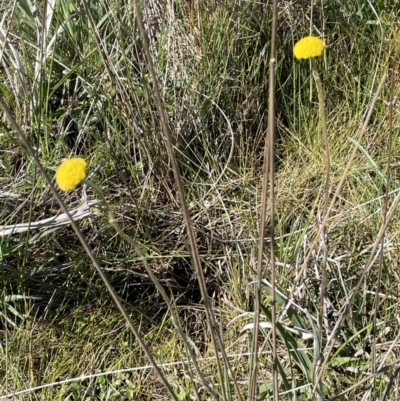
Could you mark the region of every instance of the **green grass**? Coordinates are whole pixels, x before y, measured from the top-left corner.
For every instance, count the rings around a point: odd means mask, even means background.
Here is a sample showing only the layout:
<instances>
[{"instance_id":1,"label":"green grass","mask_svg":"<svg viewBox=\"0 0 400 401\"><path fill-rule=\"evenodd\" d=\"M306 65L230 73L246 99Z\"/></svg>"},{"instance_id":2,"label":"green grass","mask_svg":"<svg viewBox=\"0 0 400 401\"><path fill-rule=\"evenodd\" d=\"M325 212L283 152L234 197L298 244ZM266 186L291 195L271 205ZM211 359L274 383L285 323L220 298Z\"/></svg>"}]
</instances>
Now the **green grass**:
<instances>
[{"instance_id":1,"label":"green grass","mask_svg":"<svg viewBox=\"0 0 400 401\"><path fill-rule=\"evenodd\" d=\"M178 400L206 400L219 399L238 400L248 397L261 190L263 149L267 126L269 57L271 13L267 4L177 0L162 7L151 48L195 231L209 298L228 361L219 376L203 301L192 262L176 184L164 140L151 77L132 2L92 2L89 8L93 26L80 0L57 0L45 44L40 47L45 18L41 1L36 13L28 0L6 1L0 8L7 17L0 24L0 92L51 177L62 159L78 154L89 162L89 179L103 189L108 204L124 232L145 252L141 255L114 230L100 205L78 224ZM308 400L316 382L314 366L322 349L326 362L321 382L313 398L398 400L398 352L399 216L395 211L386 230L382 260L378 256L369 270L365 268L382 225L386 189L390 207L398 192L399 117L395 106L391 127L389 102L399 96L397 2L356 2L351 6L327 0L313 9L313 35L323 31L327 49L323 58L317 60L326 94L326 110L331 156L331 199L343 176L343 187L328 219L327 300L328 318L322 328L323 340L320 346L309 337L318 335L321 260L324 248L320 241L312 248L323 208L326 161L323 136L319 129L317 92L307 61L296 61L291 52L295 42L310 31L308 2L282 3L278 20L278 46L276 80L276 241L277 311L286 315L277 326L277 344L280 400ZM0 312L0 397L26 390L16 400L79 400L172 399L126 324L69 224L0 236L1 307ZM0 226L34 222L62 213L48 186L3 113L0 126ZM271 342L266 324L270 319L270 286L263 286L260 342L263 351L258 360L258 399L272 397ZM70 211L99 196L86 183L73 192L61 194ZM359 145L356 140L383 73L389 73ZM146 261L171 300L168 306L143 266ZM342 314L346 314L331 352L327 353L329 335ZM204 386L183 341L188 341L209 388ZM269 250L265 250L264 279L269 281ZM177 314L185 337L181 338L171 313ZM347 175L346 168L354 145L358 148ZM298 278L303 261L310 251L311 259ZM365 277L353 298L352 294L364 270ZM47 56L40 58L41 49L47 47ZM394 70L393 95L390 80ZM307 334L303 339L295 327Z\"/></svg>"}]
</instances>

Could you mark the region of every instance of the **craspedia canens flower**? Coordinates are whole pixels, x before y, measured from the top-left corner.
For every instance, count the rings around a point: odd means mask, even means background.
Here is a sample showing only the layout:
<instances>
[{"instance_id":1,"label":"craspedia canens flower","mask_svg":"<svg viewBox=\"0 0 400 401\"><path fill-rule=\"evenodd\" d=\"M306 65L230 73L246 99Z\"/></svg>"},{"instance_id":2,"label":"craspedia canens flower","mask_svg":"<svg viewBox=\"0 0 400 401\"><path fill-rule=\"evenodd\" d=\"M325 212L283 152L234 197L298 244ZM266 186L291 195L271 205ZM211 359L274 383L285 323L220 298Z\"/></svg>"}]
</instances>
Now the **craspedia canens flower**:
<instances>
[{"instance_id":1,"label":"craspedia canens flower","mask_svg":"<svg viewBox=\"0 0 400 401\"><path fill-rule=\"evenodd\" d=\"M325 44L320 38L313 36L307 36L298 41L295 45L293 49L294 56L298 59L307 59L315 57L318 57L322 55L325 48Z\"/></svg>"},{"instance_id":2,"label":"craspedia canens flower","mask_svg":"<svg viewBox=\"0 0 400 401\"><path fill-rule=\"evenodd\" d=\"M57 170L56 175L56 181L60 189L64 191L72 190L76 188L86 177L86 168L87 164L85 160L77 157L68 159L61 163Z\"/></svg>"}]
</instances>

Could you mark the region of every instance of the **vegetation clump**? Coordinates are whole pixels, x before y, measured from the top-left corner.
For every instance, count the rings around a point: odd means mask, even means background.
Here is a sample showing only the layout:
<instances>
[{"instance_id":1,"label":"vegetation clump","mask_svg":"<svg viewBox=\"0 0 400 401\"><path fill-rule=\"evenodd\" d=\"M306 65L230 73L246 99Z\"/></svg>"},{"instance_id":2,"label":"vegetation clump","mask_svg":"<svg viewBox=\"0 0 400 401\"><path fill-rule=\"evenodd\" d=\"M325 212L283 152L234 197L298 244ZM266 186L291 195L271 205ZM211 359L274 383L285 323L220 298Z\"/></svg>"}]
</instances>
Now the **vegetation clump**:
<instances>
[{"instance_id":1,"label":"vegetation clump","mask_svg":"<svg viewBox=\"0 0 400 401\"><path fill-rule=\"evenodd\" d=\"M4 0L0 5L0 95L0 273L0 358L6 362L0 373L0 399L47 400L254 400L400 399L397 369L399 359L398 234L400 226L398 211L400 181L394 156L399 151L399 114L394 104L400 90L397 72L400 50L397 2L342 2L323 0L319 5L300 0L275 10L266 2L185 1L82 2L74 0L39 2ZM270 55L273 26L276 30L276 54ZM267 109L273 104L277 113L268 122ZM271 229L259 236L260 226ZM90 159L90 182L86 179ZM276 90L267 92L272 81Z\"/></svg>"}]
</instances>

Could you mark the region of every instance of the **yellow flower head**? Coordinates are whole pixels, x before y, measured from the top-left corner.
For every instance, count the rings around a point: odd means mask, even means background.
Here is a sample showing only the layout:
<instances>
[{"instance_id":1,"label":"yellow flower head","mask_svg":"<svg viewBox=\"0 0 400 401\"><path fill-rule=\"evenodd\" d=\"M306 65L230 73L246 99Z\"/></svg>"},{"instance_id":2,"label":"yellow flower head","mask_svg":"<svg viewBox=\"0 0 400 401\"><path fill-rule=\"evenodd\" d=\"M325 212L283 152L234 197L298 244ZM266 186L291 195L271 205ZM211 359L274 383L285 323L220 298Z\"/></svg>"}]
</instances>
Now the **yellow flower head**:
<instances>
[{"instance_id":1,"label":"yellow flower head","mask_svg":"<svg viewBox=\"0 0 400 401\"><path fill-rule=\"evenodd\" d=\"M76 188L86 177L86 170L87 162L82 158L72 158L64 161L58 168L56 174L56 181L60 189L64 191L72 190Z\"/></svg>"},{"instance_id":2,"label":"yellow flower head","mask_svg":"<svg viewBox=\"0 0 400 401\"><path fill-rule=\"evenodd\" d=\"M293 49L294 56L298 59L307 59L322 56L325 46L324 42L320 38L313 36L307 36L298 41L295 45Z\"/></svg>"}]
</instances>

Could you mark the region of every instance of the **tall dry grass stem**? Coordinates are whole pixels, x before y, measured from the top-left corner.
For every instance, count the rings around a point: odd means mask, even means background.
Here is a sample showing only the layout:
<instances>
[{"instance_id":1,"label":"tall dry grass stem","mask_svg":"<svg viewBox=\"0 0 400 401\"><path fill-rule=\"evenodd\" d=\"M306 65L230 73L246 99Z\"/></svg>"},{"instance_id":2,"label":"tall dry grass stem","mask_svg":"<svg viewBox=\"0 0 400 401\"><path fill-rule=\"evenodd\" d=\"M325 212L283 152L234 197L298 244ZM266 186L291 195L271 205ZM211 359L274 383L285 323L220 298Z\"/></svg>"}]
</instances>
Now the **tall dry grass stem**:
<instances>
[{"instance_id":1,"label":"tall dry grass stem","mask_svg":"<svg viewBox=\"0 0 400 401\"><path fill-rule=\"evenodd\" d=\"M277 15L277 0L273 0L273 6L269 65L268 110L268 128L265 140L263 169L264 168L262 187L261 208L259 226L259 235L257 266L256 297L255 310L255 321L254 325L250 383L249 401L254 400L256 396L258 357L259 346L258 348L259 327L261 308L261 282L263 274L264 254L264 242L266 227L267 200L268 188L268 183L270 186L270 196L269 200L270 208L270 265L271 299L272 355L273 393L274 401L278 401L279 390L278 385L277 338L275 316L276 318L276 300L275 289L276 283L274 239L275 235L275 218L274 214L275 206L275 154L274 140L275 128L275 78L276 56Z\"/></svg>"}]
</instances>

